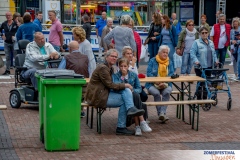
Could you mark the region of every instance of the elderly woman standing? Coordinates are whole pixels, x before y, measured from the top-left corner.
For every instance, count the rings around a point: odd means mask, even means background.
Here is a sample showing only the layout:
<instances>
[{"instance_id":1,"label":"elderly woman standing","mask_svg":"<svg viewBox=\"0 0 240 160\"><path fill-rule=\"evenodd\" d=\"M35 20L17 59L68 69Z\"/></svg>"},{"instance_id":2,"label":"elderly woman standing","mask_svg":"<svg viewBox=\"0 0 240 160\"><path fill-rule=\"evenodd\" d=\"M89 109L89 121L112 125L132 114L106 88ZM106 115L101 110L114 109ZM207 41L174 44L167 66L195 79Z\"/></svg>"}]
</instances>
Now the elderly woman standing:
<instances>
[{"instance_id":1,"label":"elderly woman standing","mask_svg":"<svg viewBox=\"0 0 240 160\"><path fill-rule=\"evenodd\" d=\"M190 53L191 58L194 64L196 65L195 70L196 75L201 77L202 73L202 71L196 66L198 65L202 65L200 66L204 69L202 70L209 69L210 69L214 67L214 63L218 64L218 63L215 51L214 44L211 40L208 39L209 32L207 28L206 27L202 27L199 31L200 34L200 38L194 41L194 42L191 48ZM211 71L205 71L206 76L211 76ZM205 93L204 91L203 98L204 99L208 98L207 97L207 92ZM201 94L198 94L196 98L201 99ZM204 83L201 83L200 87L204 87Z\"/></svg>"},{"instance_id":2,"label":"elderly woman standing","mask_svg":"<svg viewBox=\"0 0 240 160\"><path fill-rule=\"evenodd\" d=\"M169 56L170 63L171 61L169 68L170 68L169 73L171 76L174 72L174 66L173 55L175 51L175 46L176 48L177 44L178 35L177 35L175 27L174 27L170 24L170 20L168 16L167 15L163 15L161 18L162 25L162 29L160 34L155 38L152 38L158 40L159 40L158 45L159 46L163 45L167 45L170 49L168 57Z\"/></svg>"},{"instance_id":3,"label":"elderly woman standing","mask_svg":"<svg viewBox=\"0 0 240 160\"><path fill-rule=\"evenodd\" d=\"M107 25L103 28L102 33L100 45L104 50L104 52L106 52L111 48L109 45L108 46L104 40L103 40L106 35L110 32L112 31L113 19L111 18L107 18Z\"/></svg>"},{"instance_id":4,"label":"elderly woman standing","mask_svg":"<svg viewBox=\"0 0 240 160\"><path fill-rule=\"evenodd\" d=\"M132 29L129 28L130 20L131 22L131 17L128 15L123 15L121 18L121 26L117 26L109 33L104 37L104 41L105 41L107 45L110 45L113 38L115 45L115 49L121 54L117 55L120 57L118 58L122 57L121 52L123 47L130 45L134 52L134 56L136 57L136 44L134 38L133 32Z\"/></svg>"},{"instance_id":5,"label":"elderly woman standing","mask_svg":"<svg viewBox=\"0 0 240 160\"><path fill-rule=\"evenodd\" d=\"M231 51L233 59L233 66L235 77L234 79L237 78L238 71L237 60L238 59L237 56L238 56L234 46L236 44L240 44L240 43L237 43L238 41L236 37L235 36L236 33L240 32L240 19L238 17L234 17L236 18L233 18L232 24L232 28L230 32L231 49Z\"/></svg>"},{"instance_id":6,"label":"elderly woman standing","mask_svg":"<svg viewBox=\"0 0 240 160\"><path fill-rule=\"evenodd\" d=\"M112 78L113 70L112 66L115 65L118 57L118 52L114 49L109 49L105 55L105 62L104 64L100 64L93 73L89 83L88 84L85 99L89 104L94 106L103 108L108 107L114 107L112 108L120 107L118 115L118 122L116 132L116 134L121 135L131 135L135 133L134 131L131 131L126 128L126 120L127 116L140 116L144 114L144 110L135 108L133 102L132 90L133 88L130 84L126 83L113 83ZM120 92L114 92L109 90L117 90Z\"/></svg>"},{"instance_id":7,"label":"elderly woman standing","mask_svg":"<svg viewBox=\"0 0 240 160\"><path fill-rule=\"evenodd\" d=\"M149 61L147 69L147 77L165 77L169 76L169 72L170 68L169 67L171 62L168 56L170 49L167 45L162 45L160 47L157 55ZM147 88L149 93L154 96L154 101L169 101L170 97L170 93L172 92L172 88L166 83L162 83L156 82L158 83L146 83L145 87ZM167 106L156 106L158 116L160 121L164 122L170 119L166 115ZM162 98L161 96L162 94Z\"/></svg>"},{"instance_id":8,"label":"elderly woman standing","mask_svg":"<svg viewBox=\"0 0 240 160\"><path fill-rule=\"evenodd\" d=\"M188 20L186 23L186 29L181 32L179 36L178 42L177 49L176 51L179 56L181 51L180 49L184 42L184 49L182 57L182 61L181 74L185 75L189 75L191 72L192 66L193 64L190 57L190 50L194 41L199 38L199 34L197 30L194 27L194 21L192 20Z\"/></svg>"},{"instance_id":9,"label":"elderly woman standing","mask_svg":"<svg viewBox=\"0 0 240 160\"><path fill-rule=\"evenodd\" d=\"M93 53L91 44L90 43L86 38L86 34L85 30L81 27L74 27L72 30L73 35L73 39L79 43L79 49L80 53L81 53L88 56L89 64L89 74L90 78L93 72L96 68L96 62L94 57L94 53Z\"/></svg>"}]
</instances>

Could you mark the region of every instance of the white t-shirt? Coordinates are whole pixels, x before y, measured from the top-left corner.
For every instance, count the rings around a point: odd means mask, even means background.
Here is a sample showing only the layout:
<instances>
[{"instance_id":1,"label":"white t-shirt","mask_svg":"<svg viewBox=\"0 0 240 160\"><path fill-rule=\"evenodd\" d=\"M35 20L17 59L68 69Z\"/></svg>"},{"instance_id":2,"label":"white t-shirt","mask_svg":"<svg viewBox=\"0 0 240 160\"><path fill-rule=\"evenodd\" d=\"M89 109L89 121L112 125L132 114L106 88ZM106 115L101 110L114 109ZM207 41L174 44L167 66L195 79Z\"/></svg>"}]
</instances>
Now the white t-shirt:
<instances>
[{"instance_id":1,"label":"white t-shirt","mask_svg":"<svg viewBox=\"0 0 240 160\"><path fill-rule=\"evenodd\" d=\"M227 38L225 24L224 25L220 25L220 31L221 29L220 36L218 45L218 49L221 49L225 47L225 43L227 42ZM210 36L214 36L214 28L213 26L210 34Z\"/></svg>"}]
</instances>

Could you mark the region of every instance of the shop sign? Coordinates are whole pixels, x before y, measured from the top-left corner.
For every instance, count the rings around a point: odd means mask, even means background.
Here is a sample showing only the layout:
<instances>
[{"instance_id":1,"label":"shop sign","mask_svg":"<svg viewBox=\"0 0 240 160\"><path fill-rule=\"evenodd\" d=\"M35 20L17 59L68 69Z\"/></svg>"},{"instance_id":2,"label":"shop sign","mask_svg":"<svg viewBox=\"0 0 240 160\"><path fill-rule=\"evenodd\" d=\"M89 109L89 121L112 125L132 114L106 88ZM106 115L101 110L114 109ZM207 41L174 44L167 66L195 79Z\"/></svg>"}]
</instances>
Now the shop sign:
<instances>
[{"instance_id":1,"label":"shop sign","mask_svg":"<svg viewBox=\"0 0 240 160\"><path fill-rule=\"evenodd\" d=\"M56 12L56 16L60 21L61 19L60 0L56 0L52 1L50 0L46 0L44 4L45 4L44 9L45 7L45 11L44 16L45 14L45 19L43 20L48 21L50 21L48 17L48 11L50 10L54 10Z\"/></svg>"},{"instance_id":2,"label":"shop sign","mask_svg":"<svg viewBox=\"0 0 240 160\"><path fill-rule=\"evenodd\" d=\"M122 2L109 2L108 5L111 6L124 6L131 7L131 3L127 2L126 3Z\"/></svg>"}]
</instances>

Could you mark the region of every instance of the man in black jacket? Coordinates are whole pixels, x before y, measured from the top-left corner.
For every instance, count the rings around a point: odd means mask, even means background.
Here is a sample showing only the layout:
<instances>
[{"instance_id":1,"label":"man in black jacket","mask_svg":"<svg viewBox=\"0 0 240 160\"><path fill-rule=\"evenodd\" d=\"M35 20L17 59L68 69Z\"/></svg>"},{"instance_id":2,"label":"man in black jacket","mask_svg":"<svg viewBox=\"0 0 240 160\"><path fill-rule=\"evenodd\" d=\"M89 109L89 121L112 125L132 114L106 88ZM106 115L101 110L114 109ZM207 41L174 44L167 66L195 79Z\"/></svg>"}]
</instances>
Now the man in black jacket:
<instances>
[{"instance_id":1,"label":"man in black jacket","mask_svg":"<svg viewBox=\"0 0 240 160\"><path fill-rule=\"evenodd\" d=\"M15 36L15 32L16 33L18 28L17 24L13 21L13 16L11 12L7 12L6 15L6 19L8 19L4 22L2 24L0 28L1 36L4 41L4 48L6 59L6 70L3 74L3 75L7 75L10 74L11 55L11 53L12 51L14 55L16 54L13 48L13 43L12 36Z\"/></svg>"},{"instance_id":2,"label":"man in black jacket","mask_svg":"<svg viewBox=\"0 0 240 160\"><path fill-rule=\"evenodd\" d=\"M92 29L90 22L89 21L90 19L88 15L84 15L82 18L84 23L83 24L82 28L85 30L86 34L86 38L91 44L90 34L91 36L91 27Z\"/></svg>"}]
</instances>

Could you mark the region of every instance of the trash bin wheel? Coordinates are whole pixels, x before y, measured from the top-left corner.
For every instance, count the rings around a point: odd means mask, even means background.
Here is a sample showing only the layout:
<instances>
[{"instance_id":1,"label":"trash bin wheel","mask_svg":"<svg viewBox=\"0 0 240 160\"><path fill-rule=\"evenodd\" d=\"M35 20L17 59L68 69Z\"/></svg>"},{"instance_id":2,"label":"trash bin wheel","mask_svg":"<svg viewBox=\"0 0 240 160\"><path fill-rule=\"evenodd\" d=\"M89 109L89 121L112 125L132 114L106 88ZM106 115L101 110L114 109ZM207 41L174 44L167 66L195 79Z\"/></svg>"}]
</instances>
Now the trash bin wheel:
<instances>
[{"instance_id":1,"label":"trash bin wheel","mask_svg":"<svg viewBox=\"0 0 240 160\"><path fill-rule=\"evenodd\" d=\"M9 98L9 101L12 108L19 108L21 106L21 102L20 95L18 91L12 91Z\"/></svg>"},{"instance_id":2,"label":"trash bin wheel","mask_svg":"<svg viewBox=\"0 0 240 160\"><path fill-rule=\"evenodd\" d=\"M44 145L44 131L45 130L41 129L41 133L42 137L41 136L41 141Z\"/></svg>"},{"instance_id":3,"label":"trash bin wheel","mask_svg":"<svg viewBox=\"0 0 240 160\"><path fill-rule=\"evenodd\" d=\"M230 110L232 106L232 100L233 99L229 98L227 104L227 109Z\"/></svg>"},{"instance_id":4,"label":"trash bin wheel","mask_svg":"<svg viewBox=\"0 0 240 160\"><path fill-rule=\"evenodd\" d=\"M211 104L202 104L202 109L205 111L209 111L211 108Z\"/></svg>"}]
</instances>

